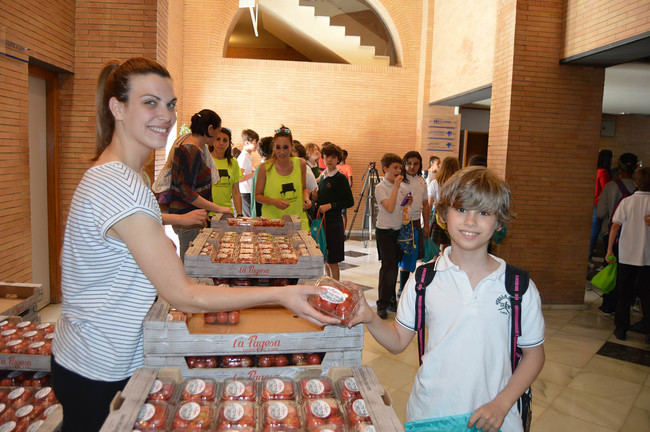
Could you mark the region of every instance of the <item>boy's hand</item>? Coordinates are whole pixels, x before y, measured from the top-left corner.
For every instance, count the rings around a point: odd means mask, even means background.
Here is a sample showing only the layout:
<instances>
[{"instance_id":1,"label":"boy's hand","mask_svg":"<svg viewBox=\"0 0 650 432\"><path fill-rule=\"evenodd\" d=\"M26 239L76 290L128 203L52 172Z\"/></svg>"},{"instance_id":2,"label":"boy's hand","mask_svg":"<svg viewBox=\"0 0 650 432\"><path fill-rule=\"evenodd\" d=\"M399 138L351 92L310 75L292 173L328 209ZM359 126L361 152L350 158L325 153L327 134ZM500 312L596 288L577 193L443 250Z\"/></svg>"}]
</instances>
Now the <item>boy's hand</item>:
<instances>
[{"instance_id":1,"label":"boy's hand","mask_svg":"<svg viewBox=\"0 0 650 432\"><path fill-rule=\"evenodd\" d=\"M329 211L332 207L331 203L327 203L320 206L319 205L318 211L318 215L323 215Z\"/></svg>"},{"instance_id":2,"label":"boy's hand","mask_svg":"<svg viewBox=\"0 0 650 432\"><path fill-rule=\"evenodd\" d=\"M352 327L360 323L366 323L371 322L373 318L377 316L375 312L371 308L368 304L363 293L363 290L359 288L360 296L359 304L355 313L351 321L349 322L348 327ZM346 281L342 283L349 287L350 282Z\"/></svg>"},{"instance_id":3,"label":"boy's hand","mask_svg":"<svg viewBox=\"0 0 650 432\"><path fill-rule=\"evenodd\" d=\"M399 175L395 177L394 184L397 186L399 186L403 180L405 176Z\"/></svg>"},{"instance_id":4,"label":"boy's hand","mask_svg":"<svg viewBox=\"0 0 650 432\"><path fill-rule=\"evenodd\" d=\"M478 408L471 416L468 423L468 428L476 427L475 428L484 432L498 432L502 425L505 417L509 410L509 407L503 407L501 403L496 399Z\"/></svg>"}]
</instances>

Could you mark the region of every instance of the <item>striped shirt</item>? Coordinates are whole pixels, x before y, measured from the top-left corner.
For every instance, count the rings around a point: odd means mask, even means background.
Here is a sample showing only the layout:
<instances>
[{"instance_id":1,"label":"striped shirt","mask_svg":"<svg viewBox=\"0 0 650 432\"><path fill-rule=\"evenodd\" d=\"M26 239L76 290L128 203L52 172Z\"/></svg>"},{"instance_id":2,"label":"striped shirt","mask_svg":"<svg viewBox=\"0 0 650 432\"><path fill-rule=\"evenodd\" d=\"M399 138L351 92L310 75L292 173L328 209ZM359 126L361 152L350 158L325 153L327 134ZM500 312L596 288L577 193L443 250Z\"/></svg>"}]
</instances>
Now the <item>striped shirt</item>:
<instances>
[{"instance_id":1,"label":"striped shirt","mask_svg":"<svg viewBox=\"0 0 650 432\"><path fill-rule=\"evenodd\" d=\"M131 376L135 369L143 365L143 320L155 298L156 290L137 264L124 243L108 235L109 229L120 220L137 213L147 214L162 224L161 214L156 199L139 174L120 162L111 162L87 169L74 194L67 222L61 259L63 304L61 316L56 327L53 350L57 363L69 370L90 379L102 381L118 381Z\"/></svg>"}]
</instances>

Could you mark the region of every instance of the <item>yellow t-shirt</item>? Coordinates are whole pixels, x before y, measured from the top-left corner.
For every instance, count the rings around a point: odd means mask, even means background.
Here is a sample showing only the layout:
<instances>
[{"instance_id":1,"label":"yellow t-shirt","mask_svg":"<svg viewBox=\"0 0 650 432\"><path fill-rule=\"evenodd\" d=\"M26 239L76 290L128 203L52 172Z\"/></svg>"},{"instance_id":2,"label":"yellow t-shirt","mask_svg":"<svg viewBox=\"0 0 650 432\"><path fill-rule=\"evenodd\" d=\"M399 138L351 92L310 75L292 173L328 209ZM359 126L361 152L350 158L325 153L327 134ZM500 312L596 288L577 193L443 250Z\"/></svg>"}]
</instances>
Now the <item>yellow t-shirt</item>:
<instances>
[{"instance_id":1,"label":"yellow t-shirt","mask_svg":"<svg viewBox=\"0 0 650 432\"><path fill-rule=\"evenodd\" d=\"M232 201L232 193L233 185L238 184L241 176L241 172L236 158L231 158L229 166L227 159L217 159L212 157L215 164L219 172L220 179L218 183L212 185L212 201L218 205L231 208L234 215L234 209ZM214 212L210 212L210 216L214 214Z\"/></svg>"},{"instance_id":2,"label":"yellow t-shirt","mask_svg":"<svg viewBox=\"0 0 650 432\"><path fill-rule=\"evenodd\" d=\"M305 212L303 209L303 192L302 175L299 158L291 157L293 167L291 173L285 176L278 174L275 165L271 166L271 162L266 163L266 179L264 191L264 195L271 198L288 201L290 206L283 210L272 205L266 204L262 204L262 216L268 218L277 219L281 218L284 214L292 214L301 217L301 228L304 230L309 230L309 223Z\"/></svg>"}]
</instances>

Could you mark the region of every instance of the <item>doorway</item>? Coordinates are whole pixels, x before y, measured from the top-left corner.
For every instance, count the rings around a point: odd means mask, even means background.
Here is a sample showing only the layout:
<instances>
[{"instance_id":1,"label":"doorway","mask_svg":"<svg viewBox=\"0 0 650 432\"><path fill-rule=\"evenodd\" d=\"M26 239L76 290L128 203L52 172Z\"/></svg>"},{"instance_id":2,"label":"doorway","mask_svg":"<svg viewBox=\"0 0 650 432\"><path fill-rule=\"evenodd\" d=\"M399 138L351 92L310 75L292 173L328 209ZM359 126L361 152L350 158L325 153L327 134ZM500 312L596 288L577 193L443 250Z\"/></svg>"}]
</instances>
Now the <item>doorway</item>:
<instances>
[{"instance_id":1,"label":"doorway","mask_svg":"<svg viewBox=\"0 0 650 432\"><path fill-rule=\"evenodd\" d=\"M42 284L43 296L38 305L39 309L51 303L60 301L59 273L57 259L60 248L58 205L57 193L56 134L57 123L55 114L58 80L55 73L30 65L28 87L28 125L29 147L30 201L32 260L32 282Z\"/></svg>"}]
</instances>

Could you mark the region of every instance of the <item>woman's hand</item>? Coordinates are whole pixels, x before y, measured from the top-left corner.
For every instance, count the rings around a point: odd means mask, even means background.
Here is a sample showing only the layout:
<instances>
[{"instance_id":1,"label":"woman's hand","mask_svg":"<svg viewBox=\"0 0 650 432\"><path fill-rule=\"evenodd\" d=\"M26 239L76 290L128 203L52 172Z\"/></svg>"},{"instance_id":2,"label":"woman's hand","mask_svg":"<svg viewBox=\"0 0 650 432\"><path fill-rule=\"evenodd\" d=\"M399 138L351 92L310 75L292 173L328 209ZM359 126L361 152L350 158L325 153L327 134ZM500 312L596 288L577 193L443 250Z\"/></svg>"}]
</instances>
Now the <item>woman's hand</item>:
<instances>
[{"instance_id":1,"label":"woman's hand","mask_svg":"<svg viewBox=\"0 0 650 432\"><path fill-rule=\"evenodd\" d=\"M296 313L299 317L306 319L319 325L332 324L340 324L340 320L334 317L328 316L313 308L311 304L307 300L310 295L317 295L321 293L321 288L310 285L291 285L283 287L283 292L287 295L282 295L280 299L281 304L286 308Z\"/></svg>"},{"instance_id":2,"label":"woman's hand","mask_svg":"<svg viewBox=\"0 0 650 432\"><path fill-rule=\"evenodd\" d=\"M215 209L216 208L214 211L221 213L225 215L229 215L234 216L232 209L229 207L215 205Z\"/></svg>"},{"instance_id":3,"label":"woman's hand","mask_svg":"<svg viewBox=\"0 0 650 432\"><path fill-rule=\"evenodd\" d=\"M331 203L327 203L320 206L319 206L317 214L319 215L323 215L329 211L332 207Z\"/></svg>"},{"instance_id":4,"label":"woman's hand","mask_svg":"<svg viewBox=\"0 0 650 432\"><path fill-rule=\"evenodd\" d=\"M208 212L204 209L198 209L191 211L182 215L183 221L182 225L186 226L201 225L205 227L207 225L208 217Z\"/></svg>"},{"instance_id":5,"label":"woman's hand","mask_svg":"<svg viewBox=\"0 0 650 432\"><path fill-rule=\"evenodd\" d=\"M278 209L283 210L289 207L290 203L288 201L280 200L279 199L274 201L273 205L278 208Z\"/></svg>"}]
</instances>

